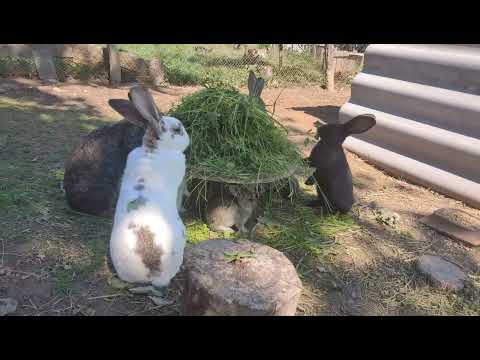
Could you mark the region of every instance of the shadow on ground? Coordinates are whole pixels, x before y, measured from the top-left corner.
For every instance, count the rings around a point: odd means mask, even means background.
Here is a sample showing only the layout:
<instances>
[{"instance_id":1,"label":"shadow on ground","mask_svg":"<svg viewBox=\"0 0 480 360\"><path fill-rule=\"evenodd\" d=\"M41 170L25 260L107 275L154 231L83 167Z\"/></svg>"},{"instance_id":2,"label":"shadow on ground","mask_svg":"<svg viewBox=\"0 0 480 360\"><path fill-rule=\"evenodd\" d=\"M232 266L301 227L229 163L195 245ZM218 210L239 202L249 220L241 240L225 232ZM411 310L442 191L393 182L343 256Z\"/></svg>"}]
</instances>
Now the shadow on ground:
<instances>
[{"instance_id":1,"label":"shadow on ground","mask_svg":"<svg viewBox=\"0 0 480 360\"><path fill-rule=\"evenodd\" d=\"M290 110L300 111L317 118L323 122L329 124L333 124L338 122L338 115L340 107L339 106L325 105L326 106L308 107L291 107Z\"/></svg>"}]
</instances>

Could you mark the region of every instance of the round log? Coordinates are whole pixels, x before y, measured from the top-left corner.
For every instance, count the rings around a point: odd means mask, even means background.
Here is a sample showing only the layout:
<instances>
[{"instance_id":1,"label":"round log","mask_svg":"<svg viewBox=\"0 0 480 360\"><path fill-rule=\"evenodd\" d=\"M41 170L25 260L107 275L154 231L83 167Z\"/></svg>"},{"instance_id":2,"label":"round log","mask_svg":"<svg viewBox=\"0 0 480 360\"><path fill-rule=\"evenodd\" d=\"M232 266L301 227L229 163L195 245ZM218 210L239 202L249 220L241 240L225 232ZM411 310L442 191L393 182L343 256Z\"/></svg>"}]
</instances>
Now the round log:
<instances>
[{"instance_id":1,"label":"round log","mask_svg":"<svg viewBox=\"0 0 480 360\"><path fill-rule=\"evenodd\" d=\"M302 285L295 268L284 254L268 246L244 240L233 241L221 240L209 240L185 249L184 261L185 277L185 286L183 294L183 314L189 316L294 316L302 289Z\"/></svg>"}]
</instances>

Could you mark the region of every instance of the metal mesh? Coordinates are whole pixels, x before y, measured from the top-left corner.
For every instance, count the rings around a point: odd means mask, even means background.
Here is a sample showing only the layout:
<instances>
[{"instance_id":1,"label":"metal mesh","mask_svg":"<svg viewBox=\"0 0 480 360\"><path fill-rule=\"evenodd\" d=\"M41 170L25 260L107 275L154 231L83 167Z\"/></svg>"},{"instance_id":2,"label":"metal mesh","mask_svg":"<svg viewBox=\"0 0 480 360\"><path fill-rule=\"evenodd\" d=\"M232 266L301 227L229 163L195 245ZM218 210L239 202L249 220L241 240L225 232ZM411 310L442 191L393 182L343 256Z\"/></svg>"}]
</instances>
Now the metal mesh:
<instances>
[{"instance_id":1,"label":"metal mesh","mask_svg":"<svg viewBox=\"0 0 480 360\"><path fill-rule=\"evenodd\" d=\"M6 57L0 57L0 76L5 77L9 76L18 77L24 77L31 78L37 76L37 72L35 64L33 58L8 56Z\"/></svg>"},{"instance_id":2,"label":"metal mesh","mask_svg":"<svg viewBox=\"0 0 480 360\"><path fill-rule=\"evenodd\" d=\"M109 77L108 70L104 62L97 62L88 64L84 62L78 60L73 57L55 57L54 60L56 70L59 80L64 81L68 79L85 80L99 79L102 80L108 80Z\"/></svg>"},{"instance_id":3,"label":"metal mesh","mask_svg":"<svg viewBox=\"0 0 480 360\"><path fill-rule=\"evenodd\" d=\"M135 82L152 84L156 86L172 85L183 86L191 86L223 83L237 88L246 86L249 72L253 70L257 75L265 78L267 87L321 86L326 85L326 57L325 44L284 44L280 46L272 44L250 44L246 45L232 44L202 44L196 45L178 44L130 45L119 51L122 82L127 83ZM71 55L54 57L57 76L61 82L68 79L89 80L109 80L108 56L102 56L102 50L89 46L72 47ZM33 58L8 56L0 58L0 76L13 76L38 77ZM337 72L352 72L354 59L346 55L337 57ZM355 47L359 44L340 44L338 49ZM148 52L148 59L141 57Z\"/></svg>"},{"instance_id":4,"label":"metal mesh","mask_svg":"<svg viewBox=\"0 0 480 360\"><path fill-rule=\"evenodd\" d=\"M122 82L131 82L148 83L152 82L152 75L149 66L149 62L141 58L129 53L125 52L120 52L120 60L121 74Z\"/></svg>"},{"instance_id":5,"label":"metal mesh","mask_svg":"<svg viewBox=\"0 0 480 360\"><path fill-rule=\"evenodd\" d=\"M163 69L160 78L166 83L179 86L204 85L213 82L222 82L237 87L246 86L249 71L253 70L266 80L266 86L290 86L325 85L325 69L323 55L320 50L315 54L311 45L305 45L298 48L285 48L280 54L272 44L264 44L260 46L250 45L248 47L229 44L199 45L174 44L164 45L158 44L153 50L154 55L149 58L158 60L162 63ZM124 51L120 52L122 76L122 81L136 81L140 82L151 81L153 77L149 68L149 61L142 60L133 55L135 52L142 54L141 46L126 46Z\"/></svg>"}]
</instances>

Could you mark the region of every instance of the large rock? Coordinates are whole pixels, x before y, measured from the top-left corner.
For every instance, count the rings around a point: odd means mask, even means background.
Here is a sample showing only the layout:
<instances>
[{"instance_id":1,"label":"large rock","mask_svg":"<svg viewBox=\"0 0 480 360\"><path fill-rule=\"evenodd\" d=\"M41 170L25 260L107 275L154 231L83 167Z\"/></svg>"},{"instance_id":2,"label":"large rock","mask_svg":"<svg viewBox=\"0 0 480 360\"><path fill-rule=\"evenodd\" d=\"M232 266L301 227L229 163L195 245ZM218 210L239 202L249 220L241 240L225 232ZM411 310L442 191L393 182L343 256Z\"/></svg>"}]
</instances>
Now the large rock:
<instances>
[{"instance_id":1,"label":"large rock","mask_svg":"<svg viewBox=\"0 0 480 360\"><path fill-rule=\"evenodd\" d=\"M297 304L301 294L301 282L293 265L282 253L270 247L247 241L208 240L186 249L184 258L185 278L185 287L183 295L183 315L213 315L248 316L283 315L290 316L295 315Z\"/></svg>"},{"instance_id":2,"label":"large rock","mask_svg":"<svg viewBox=\"0 0 480 360\"><path fill-rule=\"evenodd\" d=\"M464 282L466 279L465 273L456 265L438 256L430 255L423 255L417 259L417 269L429 279L435 286L446 289L456 291L461 290L464 286Z\"/></svg>"}]
</instances>

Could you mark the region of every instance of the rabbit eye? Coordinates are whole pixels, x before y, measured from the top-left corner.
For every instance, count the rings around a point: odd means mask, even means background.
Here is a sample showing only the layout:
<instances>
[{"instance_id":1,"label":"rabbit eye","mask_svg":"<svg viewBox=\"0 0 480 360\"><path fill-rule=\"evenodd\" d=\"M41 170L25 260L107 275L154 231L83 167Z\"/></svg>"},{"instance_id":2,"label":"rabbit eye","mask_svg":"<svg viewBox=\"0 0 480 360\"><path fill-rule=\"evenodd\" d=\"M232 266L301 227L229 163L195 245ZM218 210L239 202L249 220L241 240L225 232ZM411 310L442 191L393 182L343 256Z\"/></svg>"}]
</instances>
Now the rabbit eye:
<instances>
[{"instance_id":1,"label":"rabbit eye","mask_svg":"<svg viewBox=\"0 0 480 360\"><path fill-rule=\"evenodd\" d=\"M182 134L182 130L180 126L173 128L172 131L174 134L178 134L180 135Z\"/></svg>"}]
</instances>

